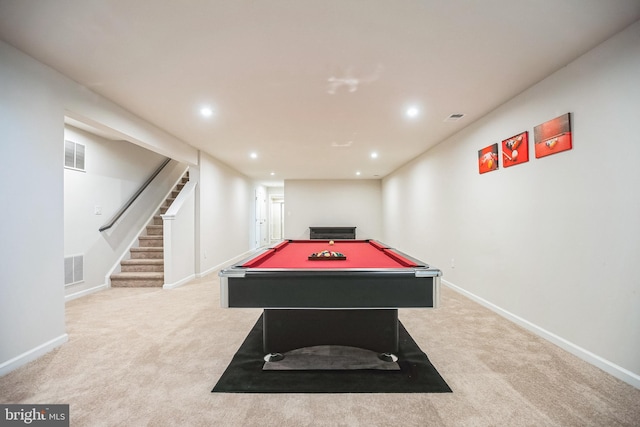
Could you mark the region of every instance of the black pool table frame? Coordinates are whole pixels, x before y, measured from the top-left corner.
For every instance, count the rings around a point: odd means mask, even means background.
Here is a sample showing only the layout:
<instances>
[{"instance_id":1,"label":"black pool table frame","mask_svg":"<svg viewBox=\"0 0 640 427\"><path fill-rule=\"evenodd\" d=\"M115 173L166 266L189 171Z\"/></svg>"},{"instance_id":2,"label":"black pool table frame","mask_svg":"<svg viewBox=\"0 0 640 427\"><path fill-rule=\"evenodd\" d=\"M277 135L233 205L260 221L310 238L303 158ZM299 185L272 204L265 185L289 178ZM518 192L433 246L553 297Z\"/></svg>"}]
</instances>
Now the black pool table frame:
<instances>
[{"instance_id":1,"label":"black pool table frame","mask_svg":"<svg viewBox=\"0 0 640 427\"><path fill-rule=\"evenodd\" d=\"M396 251L416 263L416 267L400 268L334 269L266 269L241 267L250 259L254 258L256 254L220 272L221 307L254 308L263 308L263 343L266 360L278 360L286 352L294 349L322 345L342 345L362 348L378 352L384 360L395 360L398 349L398 308L437 308L439 303L441 271L411 257Z\"/></svg>"}]
</instances>

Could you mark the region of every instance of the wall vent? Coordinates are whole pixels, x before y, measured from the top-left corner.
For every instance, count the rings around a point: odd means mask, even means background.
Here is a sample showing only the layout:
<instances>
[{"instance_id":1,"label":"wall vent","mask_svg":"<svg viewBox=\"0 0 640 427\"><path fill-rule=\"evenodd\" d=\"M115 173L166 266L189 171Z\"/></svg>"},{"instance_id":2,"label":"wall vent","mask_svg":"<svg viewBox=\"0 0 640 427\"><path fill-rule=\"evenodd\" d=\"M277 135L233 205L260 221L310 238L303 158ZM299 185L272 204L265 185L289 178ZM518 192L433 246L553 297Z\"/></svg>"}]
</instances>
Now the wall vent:
<instances>
[{"instance_id":1,"label":"wall vent","mask_svg":"<svg viewBox=\"0 0 640 427\"><path fill-rule=\"evenodd\" d=\"M466 115L462 113L454 113L450 115L443 121L448 122L452 122L457 121L464 117Z\"/></svg>"},{"instance_id":2,"label":"wall vent","mask_svg":"<svg viewBox=\"0 0 640 427\"><path fill-rule=\"evenodd\" d=\"M67 168L85 171L85 146L74 142L73 141L65 140L65 167Z\"/></svg>"},{"instance_id":3,"label":"wall vent","mask_svg":"<svg viewBox=\"0 0 640 427\"><path fill-rule=\"evenodd\" d=\"M84 255L75 255L77 256L64 257L64 264L65 286L81 282L84 280Z\"/></svg>"}]
</instances>

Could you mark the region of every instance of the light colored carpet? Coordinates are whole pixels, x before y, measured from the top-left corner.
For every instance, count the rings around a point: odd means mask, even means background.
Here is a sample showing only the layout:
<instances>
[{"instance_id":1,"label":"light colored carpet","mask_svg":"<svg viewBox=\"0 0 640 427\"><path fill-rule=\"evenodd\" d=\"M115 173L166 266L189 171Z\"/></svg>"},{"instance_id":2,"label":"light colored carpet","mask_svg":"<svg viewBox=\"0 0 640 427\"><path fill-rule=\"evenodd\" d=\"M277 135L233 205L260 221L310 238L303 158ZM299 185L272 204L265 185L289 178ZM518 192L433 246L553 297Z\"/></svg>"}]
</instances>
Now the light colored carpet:
<instances>
[{"instance_id":1,"label":"light colored carpet","mask_svg":"<svg viewBox=\"0 0 640 427\"><path fill-rule=\"evenodd\" d=\"M438 310L400 310L400 320L452 389L453 393L423 394L227 394L210 392L261 313L259 309L220 309L219 304L218 277L211 275L172 290L114 288L67 303L68 343L35 361L0 378L0 402L5 403L70 403L71 426L389 426L640 426L640 391L511 323L450 289L443 288L441 306Z\"/></svg>"}]
</instances>

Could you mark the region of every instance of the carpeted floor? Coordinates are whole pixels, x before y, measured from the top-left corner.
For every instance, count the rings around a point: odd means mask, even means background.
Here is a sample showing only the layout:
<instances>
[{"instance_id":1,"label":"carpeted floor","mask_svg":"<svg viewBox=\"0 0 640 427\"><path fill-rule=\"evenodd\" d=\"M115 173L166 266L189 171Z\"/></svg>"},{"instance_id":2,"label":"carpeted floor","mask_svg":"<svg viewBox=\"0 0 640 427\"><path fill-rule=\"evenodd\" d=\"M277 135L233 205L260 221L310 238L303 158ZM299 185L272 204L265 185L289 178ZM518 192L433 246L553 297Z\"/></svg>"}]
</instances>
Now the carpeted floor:
<instances>
[{"instance_id":1,"label":"carpeted floor","mask_svg":"<svg viewBox=\"0 0 640 427\"><path fill-rule=\"evenodd\" d=\"M438 310L399 310L402 323L454 392L423 394L260 394L210 393L261 313L258 309L220 309L217 276L211 275L172 290L114 288L67 303L68 343L35 361L0 378L0 402L5 403L69 403L72 426L362 426L640 426L640 391L624 383L502 318L448 288L443 288L441 306Z\"/></svg>"}]
</instances>

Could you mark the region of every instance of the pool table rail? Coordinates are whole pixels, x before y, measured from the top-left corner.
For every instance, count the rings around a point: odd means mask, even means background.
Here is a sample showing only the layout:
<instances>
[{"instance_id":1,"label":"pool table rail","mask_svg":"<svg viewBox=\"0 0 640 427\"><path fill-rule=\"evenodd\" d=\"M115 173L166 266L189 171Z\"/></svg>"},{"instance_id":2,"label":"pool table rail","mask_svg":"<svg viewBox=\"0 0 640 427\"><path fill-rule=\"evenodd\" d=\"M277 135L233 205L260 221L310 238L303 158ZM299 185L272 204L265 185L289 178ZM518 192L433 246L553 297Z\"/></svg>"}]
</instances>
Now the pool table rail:
<instances>
[{"instance_id":1,"label":"pool table rail","mask_svg":"<svg viewBox=\"0 0 640 427\"><path fill-rule=\"evenodd\" d=\"M233 307L275 309L382 309L409 308L438 308L440 298L440 278L443 274L440 270L377 241L363 240L389 256L397 257L397 267L328 267L318 268L308 267L278 268L274 267L262 268L260 259L270 256L294 241L279 242L276 246L258 251L249 257L219 272L220 282L220 305L226 308Z\"/></svg>"},{"instance_id":2,"label":"pool table rail","mask_svg":"<svg viewBox=\"0 0 640 427\"><path fill-rule=\"evenodd\" d=\"M391 269L299 270L277 270L271 269L259 270L233 269L220 272L220 302L222 307L227 308L232 307L274 309L357 309L386 308L438 308L440 299L440 283L441 271L433 269L404 269Z\"/></svg>"}]
</instances>

